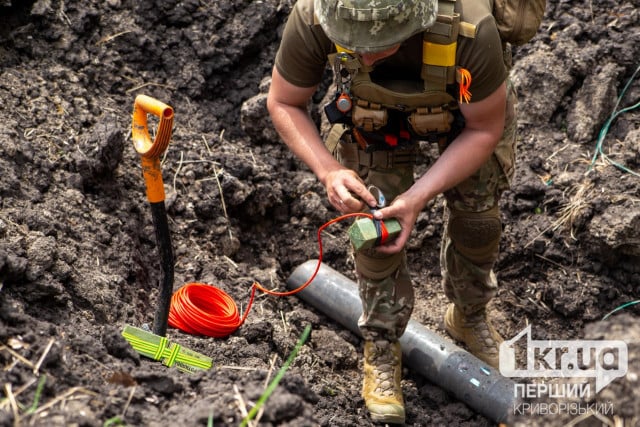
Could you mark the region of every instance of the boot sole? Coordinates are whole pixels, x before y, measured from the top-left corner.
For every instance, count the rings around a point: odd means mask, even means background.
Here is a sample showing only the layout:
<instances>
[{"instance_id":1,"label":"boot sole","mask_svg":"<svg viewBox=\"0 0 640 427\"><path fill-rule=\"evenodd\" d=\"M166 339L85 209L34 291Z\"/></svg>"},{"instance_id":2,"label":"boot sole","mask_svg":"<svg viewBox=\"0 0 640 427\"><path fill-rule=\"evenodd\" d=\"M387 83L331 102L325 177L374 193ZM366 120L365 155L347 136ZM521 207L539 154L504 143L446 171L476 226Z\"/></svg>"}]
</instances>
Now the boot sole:
<instances>
[{"instance_id":1,"label":"boot sole","mask_svg":"<svg viewBox=\"0 0 640 427\"><path fill-rule=\"evenodd\" d=\"M405 420L405 413L404 408L399 405L389 405L388 411L385 411L384 405L378 405L374 404L372 405L367 405L371 419L376 422L381 422L395 424L404 424ZM374 407L378 406L378 408Z\"/></svg>"},{"instance_id":2,"label":"boot sole","mask_svg":"<svg viewBox=\"0 0 640 427\"><path fill-rule=\"evenodd\" d=\"M372 421L380 423L401 424L405 424L405 417L401 417L396 415L379 415L371 413L370 412L370 416L372 420Z\"/></svg>"}]
</instances>

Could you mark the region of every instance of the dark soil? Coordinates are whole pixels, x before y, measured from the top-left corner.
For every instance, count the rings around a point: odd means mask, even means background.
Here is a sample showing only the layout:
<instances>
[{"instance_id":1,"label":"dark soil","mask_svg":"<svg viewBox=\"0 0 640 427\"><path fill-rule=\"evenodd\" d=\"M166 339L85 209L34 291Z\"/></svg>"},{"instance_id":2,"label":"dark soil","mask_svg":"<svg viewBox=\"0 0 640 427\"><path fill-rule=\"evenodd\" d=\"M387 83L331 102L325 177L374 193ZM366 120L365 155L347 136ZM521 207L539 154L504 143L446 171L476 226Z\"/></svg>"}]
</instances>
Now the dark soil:
<instances>
[{"instance_id":1,"label":"dark soil","mask_svg":"<svg viewBox=\"0 0 640 427\"><path fill-rule=\"evenodd\" d=\"M244 313L253 281L281 291L295 267L318 256L317 229L336 215L317 180L281 143L271 126L265 107L271 66L292 0L141 0L0 0L0 364L0 425L71 426L230 426L241 424L243 408L250 409L291 352L306 325L312 325L311 335L263 408L259 426L356 426L372 424L360 396L362 344L357 336L294 296L278 297L259 293L244 325L226 338L206 338L168 329L168 339L213 358L214 368L190 375L138 355L120 335L124 325L152 325L162 275L153 223L138 156L131 143L131 116L135 95L147 94L175 108L174 135L162 163L167 209L175 258L175 287L197 280L226 291ZM529 324L536 340L623 339L629 347L629 371L589 401L611 401L614 411L577 420L575 416L524 416L512 423L548 425L581 424L640 425L638 305L631 305L602 320L608 313L640 296L640 110L629 109L608 122L613 113L640 101L637 70L640 53L639 0L550 1L539 34L527 45L514 48L513 78L519 93L519 160L515 184L502 200L504 227L501 256L496 269L501 287L491 311L504 338L513 337ZM442 320L446 304L439 278L438 250L442 229L442 202L439 198L422 213L407 248L418 300L414 319L445 338ZM409 426L480 426L497 424L408 367L403 380ZM324 232L324 263L353 279L344 221ZM428 167L434 149L425 145L420 168ZM322 91L312 108L320 126Z\"/></svg>"}]
</instances>

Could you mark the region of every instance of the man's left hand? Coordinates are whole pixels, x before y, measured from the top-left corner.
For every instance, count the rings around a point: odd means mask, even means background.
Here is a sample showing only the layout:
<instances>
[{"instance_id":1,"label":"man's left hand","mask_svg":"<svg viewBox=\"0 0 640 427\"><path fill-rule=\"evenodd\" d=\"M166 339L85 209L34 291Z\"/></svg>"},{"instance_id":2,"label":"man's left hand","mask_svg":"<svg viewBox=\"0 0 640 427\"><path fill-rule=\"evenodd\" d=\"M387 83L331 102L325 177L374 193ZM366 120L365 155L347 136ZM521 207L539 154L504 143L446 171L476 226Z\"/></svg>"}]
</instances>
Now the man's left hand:
<instances>
[{"instance_id":1,"label":"man's left hand","mask_svg":"<svg viewBox=\"0 0 640 427\"><path fill-rule=\"evenodd\" d=\"M374 218L383 220L385 219L394 218L398 220L401 226L401 232L394 240L387 243L376 248L379 253L388 254L396 253L401 251L407 242L418 216L420 207L400 195L390 206L377 210L374 214Z\"/></svg>"}]
</instances>

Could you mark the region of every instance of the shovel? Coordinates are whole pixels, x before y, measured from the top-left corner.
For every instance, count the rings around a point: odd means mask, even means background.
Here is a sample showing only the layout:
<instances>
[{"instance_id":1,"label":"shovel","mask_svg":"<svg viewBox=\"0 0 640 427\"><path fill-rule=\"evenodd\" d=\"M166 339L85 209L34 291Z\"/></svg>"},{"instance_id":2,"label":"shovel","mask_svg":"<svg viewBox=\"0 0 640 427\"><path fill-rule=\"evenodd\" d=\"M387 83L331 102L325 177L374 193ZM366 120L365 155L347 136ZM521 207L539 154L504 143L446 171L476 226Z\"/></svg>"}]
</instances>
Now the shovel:
<instances>
[{"instance_id":1,"label":"shovel","mask_svg":"<svg viewBox=\"0 0 640 427\"><path fill-rule=\"evenodd\" d=\"M142 171L146 186L146 193L151 209L160 258L163 277L154 319L152 332L129 325L125 325L122 335L139 354L160 362L167 366L174 366L185 373L211 369L213 359L183 347L176 343L169 342L166 336L173 289L174 271L174 260L165 204L165 195L162 177L160 158L167 148L171 138L174 113L171 107L155 99L145 95L138 95L135 99L132 122L132 137L135 149L141 156ZM149 113L159 118L157 133L153 141L149 135L147 118Z\"/></svg>"},{"instance_id":2,"label":"shovel","mask_svg":"<svg viewBox=\"0 0 640 427\"><path fill-rule=\"evenodd\" d=\"M135 99L132 122L132 137L135 149L141 156L142 170L146 186L146 192L147 198L150 203L163 276L153 324L153 334L165 337L167 329L171 297L173 292L174 270L174 261L166 210L164 201L165 197L161 168L160 158L167 148L171 138L174 114L173 108L147 95L138 95ZM149 113L159 118L157 133L153 141L149 135L147 117Z\"/></svg>"}]
</instances>

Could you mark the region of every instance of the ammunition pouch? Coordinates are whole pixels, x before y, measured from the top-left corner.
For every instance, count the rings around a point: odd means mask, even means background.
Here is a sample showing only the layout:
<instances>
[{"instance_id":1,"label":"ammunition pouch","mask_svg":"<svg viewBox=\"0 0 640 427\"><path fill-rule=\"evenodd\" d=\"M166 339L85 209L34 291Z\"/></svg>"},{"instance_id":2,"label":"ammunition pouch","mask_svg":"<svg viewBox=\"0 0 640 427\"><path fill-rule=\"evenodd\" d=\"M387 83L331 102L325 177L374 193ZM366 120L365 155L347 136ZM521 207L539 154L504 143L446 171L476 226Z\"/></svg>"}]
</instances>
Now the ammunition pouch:
<instances>
[{"instance_id":1,"label":"ammunition pouch","mask_svg":"<svg viewBox=\"0 0 640 427\"><path fill-rule=\"evenodd\" d=\"M352 111L352 121L355 126L362 129L367 132L377 131L388 124L388 113L386 108L384 108L379 104L370 103L362 100L358 100Z\"/></svg>"},{"instance_id":2,"label":"ammunition pouch","mask_svg":"<svg viewBox=\"0 0 640 427\"><path fill-rule=\"evenodd\" d=\"M432 108L418 108L417 110L410 114L408 120L414 133L421 136L427 136L434 133L440 134L449 132L454 119L453 115L449 110L442 107L434 107Z\"/></svg>"}]
</instances>

